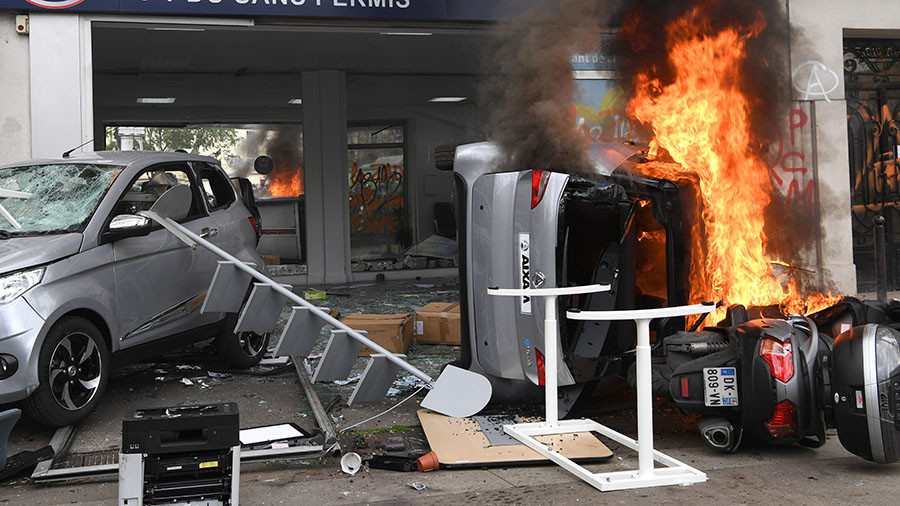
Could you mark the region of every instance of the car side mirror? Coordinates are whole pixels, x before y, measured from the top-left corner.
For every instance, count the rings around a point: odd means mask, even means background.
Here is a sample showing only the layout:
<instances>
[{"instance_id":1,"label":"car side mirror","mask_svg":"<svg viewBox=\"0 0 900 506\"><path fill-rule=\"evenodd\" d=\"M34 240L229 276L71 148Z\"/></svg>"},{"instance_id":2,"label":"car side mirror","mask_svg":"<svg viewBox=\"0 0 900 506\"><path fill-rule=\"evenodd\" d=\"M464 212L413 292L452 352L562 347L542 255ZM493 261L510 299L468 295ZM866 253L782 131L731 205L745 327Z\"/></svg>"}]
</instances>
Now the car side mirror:
<instances>
[{"instance_id":1,"label":"car side mirror","mask_svg":"<svg viewBox=\"0 0 900 506\"><path fill-rule=\"evenodd\" d=\"M150 208L150 211L166 218L170 218L175 221L180 221L187 217L190 212L192 200L192 192L189 186L185 184L180 184L170 188L163 193Z\"/></svg>"},{"instance_id":2,"label":"car side mirror","mask_svg":"<svg viewBox=\"0 0 900 506\"><path fill-rule=\"evenodd\" d=\"M152 224L150 219L142 216L128 214L116 215L111 221L107 229L102 235L103 242L112 242L130 237L147 236L152 230Z\"/></svg>"}]
</instances>

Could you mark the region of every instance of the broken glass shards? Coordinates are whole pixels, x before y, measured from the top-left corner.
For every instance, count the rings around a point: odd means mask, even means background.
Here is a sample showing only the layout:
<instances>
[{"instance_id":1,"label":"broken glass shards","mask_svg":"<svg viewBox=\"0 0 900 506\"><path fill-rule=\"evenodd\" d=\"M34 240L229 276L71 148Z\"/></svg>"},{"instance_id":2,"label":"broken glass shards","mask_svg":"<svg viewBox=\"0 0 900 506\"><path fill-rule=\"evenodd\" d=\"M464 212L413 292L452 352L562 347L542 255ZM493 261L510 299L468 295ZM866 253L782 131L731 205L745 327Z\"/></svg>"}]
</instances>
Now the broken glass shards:
<instances>
[{"instance_id":1,"label":"broken glass shards","mask_svg":"<svg viewBox=\"0 0 900 506\"><path fill-rule=\"evenodd\" d=\"M121 166L100 166L88 164L49 164L14 167L0 171L0 188L15 192L23 192L31 195L25 198L20 196L0 197L0 203L10 216L0 222L15 230L11 232L18 235L61 233L77 231L82 227L98 206L99 202L121 170Z\"/></svg>"}]
</instances>

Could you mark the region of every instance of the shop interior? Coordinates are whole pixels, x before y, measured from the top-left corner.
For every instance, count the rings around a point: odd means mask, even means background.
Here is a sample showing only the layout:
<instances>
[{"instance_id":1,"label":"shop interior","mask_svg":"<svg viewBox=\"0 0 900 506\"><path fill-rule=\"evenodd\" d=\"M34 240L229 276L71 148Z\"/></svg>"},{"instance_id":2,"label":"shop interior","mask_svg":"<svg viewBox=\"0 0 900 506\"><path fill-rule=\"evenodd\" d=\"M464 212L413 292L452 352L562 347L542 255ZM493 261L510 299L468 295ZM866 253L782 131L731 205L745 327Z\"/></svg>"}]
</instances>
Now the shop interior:
<instances>
[{"instance_id":1,"label":"shop interior","mask_svg":"<svg viewBox=\"0 0 900 506\"><path fill-rule=\"evenodd\" d=\"M478 103L478 77L489 69L482 50L492 42L492 34L485 25L362 25L318 23L313 25L244 24L236 22L215 25L94 22L92 31L95 149L181 149L217 157L232 177L246 177L252 181L264 228L259 251L280 265L274 269L301 282L308 273L310 281L323 278L353 280L372 272L396 271L393 276L425 269L455 269L455 230L452 209L452 174L434 168L434 147L446 144L484 140L486 119ZM253 160L262 153L273 158L276 168L264 176L253 170ZM322 243L326 251L314 251Z\"/></svg>"}]
</instances>

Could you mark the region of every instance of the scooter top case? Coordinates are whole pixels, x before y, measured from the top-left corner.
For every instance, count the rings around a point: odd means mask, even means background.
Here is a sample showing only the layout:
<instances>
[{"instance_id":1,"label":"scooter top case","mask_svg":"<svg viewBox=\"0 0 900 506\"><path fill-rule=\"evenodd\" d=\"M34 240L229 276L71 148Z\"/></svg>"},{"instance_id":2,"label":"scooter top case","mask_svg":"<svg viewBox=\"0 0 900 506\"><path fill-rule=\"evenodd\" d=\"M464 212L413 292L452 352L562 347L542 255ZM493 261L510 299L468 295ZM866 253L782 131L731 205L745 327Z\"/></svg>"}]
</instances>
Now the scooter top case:
<instances>
[{"instance_id":1,"label":"scooter top case","mask_svg":"<svg viewBox=\"0 0 900 506\"><path fill-rule=\"evenodd\" d=\"M833 419L841 444L849 451L865 459L882 464L900 461L900 375L900 332L882 325L868 324L852 328L836 337L831 358L831 397L828 401L833 401Z\"/></svg>"},{"instance_id":2,"label":"scooter top case","mask_svg":"<svg viewBox=\"0 0 900 506\"><path fill-rule=\"evenodd\" d=\"M818 335L815 324L807 318L797 316L789 319L755 319L734 327L705 329L723 333L729 338L727 349L684 363L674 371L670 385L670 394L681 409L709 418L698 421L703 435L711 446L727 451L735 450L743 437L770 443L801 443L811 446L821 446L825 440L825 423L818 401L819 396L818 371L821 366Z\"/></svg>"}]
</instances>

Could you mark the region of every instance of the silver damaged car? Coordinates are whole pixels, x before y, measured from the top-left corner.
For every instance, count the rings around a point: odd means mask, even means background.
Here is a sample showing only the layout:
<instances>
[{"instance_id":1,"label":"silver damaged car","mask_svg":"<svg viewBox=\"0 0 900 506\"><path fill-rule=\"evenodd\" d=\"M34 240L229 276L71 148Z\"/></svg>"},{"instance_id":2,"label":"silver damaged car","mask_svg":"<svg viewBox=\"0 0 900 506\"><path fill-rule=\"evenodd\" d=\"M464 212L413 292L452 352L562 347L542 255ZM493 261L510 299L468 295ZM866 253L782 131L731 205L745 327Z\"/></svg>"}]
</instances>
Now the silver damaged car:
<instances>
[{"instance_id":1,"label":"silver damaged car","mask_svg":"<svg viewBox=\"0 0 900 506\"><path fill-rule=\"evenodd\" d=\"M172 234L138 213L149 209L165 191L180 184L189 186L192 196L191 210L181 224L244 261L264 265L256 250L257 225L240 192L214 159L190 154L138 152L101 152L57 159L36 160L0 167L0 404L17 403L36 421L55 427L74 423L88 415L99 403L114 365L147 357L215 337L217 350L233 367L251 367L265 354L268 335L234 334L236 314L201 314L200 309L216 266L216 258L204 248L190 249Z\"/></svg>"}]
</instances>

